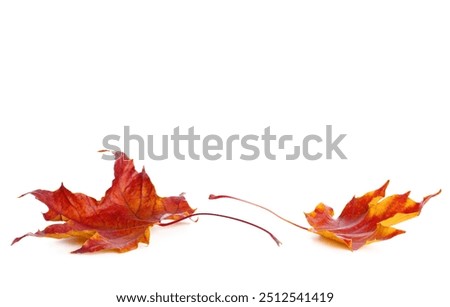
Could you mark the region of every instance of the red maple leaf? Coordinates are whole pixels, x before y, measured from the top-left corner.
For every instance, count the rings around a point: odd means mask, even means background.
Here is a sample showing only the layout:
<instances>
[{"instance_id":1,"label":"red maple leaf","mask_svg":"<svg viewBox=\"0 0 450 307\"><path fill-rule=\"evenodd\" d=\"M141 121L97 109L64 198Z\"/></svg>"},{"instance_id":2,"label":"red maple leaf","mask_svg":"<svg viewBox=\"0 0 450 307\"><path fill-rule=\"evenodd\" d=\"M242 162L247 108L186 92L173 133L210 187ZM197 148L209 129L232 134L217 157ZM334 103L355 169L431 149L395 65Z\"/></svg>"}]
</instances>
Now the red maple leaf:
<instances>
[{"instance_id":1,"label":"red maple leaf","mask_svg":"<svg viewBox=\"0 0 450 307\"><path fill-rule=\"evenodd\" d=\"M114 250L120 252L125 252L137 248L139 242L149 244L150 228L164 219L178 220L192 215L195 210L191 208L183 196L159 197L156 192L155 188L144 169L139 173L135 170L133 160L129 159L124 153L115 152L114 177L111 188L106 191L105 195L100 201L81 193L73 193L62 185L57 191L37 190L21 195L31 194L48 207L49 211L43 214L46 221L62 221L63 223L54 224L47 227L43 230L27 234L14 240L13 244L28 236L61 238L76 237L85 240L81 248L77 249L73 253L81 253L105 250Z\"/></svg>"},{"instance_id":2,"label":"red maple leaf","mask_svg":"<svg viewBox=\"0 0 450 307\"><path fill-rule=\"evenodd\" d=\"M316 206L315 210L310 213L305 213L307 220L312 227L308 228L297 224L280 216L271 210L257 204L227 195L210 195L210 199L229 198L244 202L263 209L278 217L284 221L302 229L315 233L343 244L352 250L356 250L367 244L377 241L386 240L405 232L390 226L414 217L419 215L423 206L432 198L440 193L441 191L425 197L421 202L416 202L409 198L409 193L392 195L385 198L385 191L390 181L387 181L382 187L374 191L369 192L359 198L354 198L346 205L341 214L337 219L333 219L334 212L332 208L322 203Z\"/></svg>"},{"instance_id":3,"label":"red maple leaf","mask_svg":"<svg viewBox=\"0 0 450 307\"><path fill-rule=\"evenodd\" d=\"M391 226L419 215L424 205L433 197L439 194L440 192L424 197L421 202L416 202L409 198L409 192L402 194L391 195L385 198L385 191L390 181L387 181L383 186L360 197L354 197L347 204L340 215L337 219L333 219L334 212L332 208L322 203L318 204L314 211L305 214L308 222L312 227L310 231L343 244L352 250L356 250L367 244L377 241L386 240L405 232Z\"/></svg>"}]
</instances>

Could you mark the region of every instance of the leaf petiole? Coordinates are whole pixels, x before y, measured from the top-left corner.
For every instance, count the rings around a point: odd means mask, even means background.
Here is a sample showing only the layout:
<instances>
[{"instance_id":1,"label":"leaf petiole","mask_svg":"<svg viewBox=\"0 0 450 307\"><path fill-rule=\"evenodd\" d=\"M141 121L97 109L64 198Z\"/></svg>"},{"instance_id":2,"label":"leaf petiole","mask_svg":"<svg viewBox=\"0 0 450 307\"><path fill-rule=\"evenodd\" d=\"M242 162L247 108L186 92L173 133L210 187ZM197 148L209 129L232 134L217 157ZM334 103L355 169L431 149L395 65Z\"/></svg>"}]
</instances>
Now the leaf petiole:
<instances>
[{"instance_id":1,"label":"leaf petiole","mask_svg":"<svg viewBox=\"0 0 450 307\"><path fill-rule=\"evenodd\" d=\"M212 193L209 197L210 200L213 200L223 198L233 199L239 201L255 206L268 212L280 219L288 223L301 229L309 231L309 228L302 226L291 221L281 216L269 209L265 207L252 202L231 196L225 195L214 195Z\"/></svg>"},{"instance_id":2,"label":"leaf petiole","mask_svg":"<svg viewBox=\"0 0 450 307\"><path fill-rule=\"evenodd\" d=\"M262 227L242 219L225 215L213 213L194 213L192 214L173 221L165 223L162 223L156 224L163 227L172 225L177 223L186 219L189 219L196 216L214 216L233 220L247 224L256 228L263 231L269 235L276 243L279 246L283 243L269 231Z\"/></svg>"}]
</instances>

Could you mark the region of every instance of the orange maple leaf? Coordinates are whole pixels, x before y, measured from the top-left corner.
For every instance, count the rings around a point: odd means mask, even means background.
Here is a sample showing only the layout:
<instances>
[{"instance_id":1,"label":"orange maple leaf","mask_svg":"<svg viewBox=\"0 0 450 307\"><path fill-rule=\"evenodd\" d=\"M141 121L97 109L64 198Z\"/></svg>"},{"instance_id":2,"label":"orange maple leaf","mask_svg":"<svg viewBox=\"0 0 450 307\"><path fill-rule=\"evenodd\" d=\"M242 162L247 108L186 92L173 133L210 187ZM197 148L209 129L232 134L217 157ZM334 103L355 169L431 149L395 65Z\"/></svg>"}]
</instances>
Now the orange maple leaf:
<instances>
[{"instance_id":1,"label":"orange maple leaf","mask_svg":"<svg viewBox=\"0 0 450 307\"><path fill-rule=\"evenodd\" d=\"M43 230L27 234L14 240L13 244L28 236L62 238L75 237L84 240L83 246L72 253L83 253L104 250L112 250L120 252L125 252L137 248L139 242L149 244L150 228L164 219L179 220L192 215L195 210L191 208L183 196L159 197L156 192L155 188L144 169L139 173L135 170L133 160L129 159L124 153L116 152L115 156L114 173L115 177L110 188L106 191L105 195L100 201L81 193L73 193L62 185L57 191L36 190L23 195L31 194L48 207L49 211L43 214L46 221L63 221L63 223L55 224L49 226Z\"/></svg>"},{"instance_id":2,"label":"orange maple leaf","mask_svg":"<svg viewBox=\"0 0 450 307\"><path fill-rule=\"evenodd\" d=\"M389 239L405 232L391 226L419 215L423 206L433 197L439 194L441 191L423 198L422 202L416 202L409 198L409 193L392 195L385 198L385 191L390 181L387 181L383 186L360 197L353 197L351 201L347 204L340 215L337 219L333 219L334 212L332 208L322 203L318 204L313 212L305 213L308 222L312 227L309 231L313 232L346 245L350 250L356 250L367 244L378 241Z\"/></svg>"},{"instance_id":3,"label":"orange maple leaf","mask_svg":"<svg viewBox=\"0 0 450 307\"><path fill-rule=\"evenodd\" d=\"M304 214L312 228L308 228L295 223L260 205L235 197L224 195L210 195L210 199L228 198L233 199L247 203L265 210L284 221L304 230L312 232L346 245L350 250L356 250L367 244L378 241L386 240L405 232L391 226L419 215L423 206L433 197L441 193L441 191L425 197L420 203L416 202L409 198L409 192L398 195L392 195L385 198L385 191L390 181L387 181L382 187L374 191L369 192L359 198L354 198L346 205L341 214L337 219L333 219L334 212L332 208L322 203L316 206L314 212Z\"/></svg>"}]
</instances>

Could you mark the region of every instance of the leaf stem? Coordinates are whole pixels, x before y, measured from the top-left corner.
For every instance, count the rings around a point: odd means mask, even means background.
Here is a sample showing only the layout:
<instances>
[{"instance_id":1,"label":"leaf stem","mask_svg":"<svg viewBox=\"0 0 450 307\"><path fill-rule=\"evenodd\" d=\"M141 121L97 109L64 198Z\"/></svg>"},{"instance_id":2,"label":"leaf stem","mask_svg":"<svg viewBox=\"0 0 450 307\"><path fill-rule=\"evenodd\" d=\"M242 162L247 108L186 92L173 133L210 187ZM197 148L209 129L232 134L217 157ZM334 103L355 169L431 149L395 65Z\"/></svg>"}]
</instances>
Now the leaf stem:
<instances>
[{"instance_id":1,"label":"leaf stem","mask_svg":"<svg viewBox=\"0 0 450 307\"><path fill-rule=\"evenodd\" d=\"M212 213L193 213L193 214L183 217L177 220L165 223L159 223L158 225L163 227L172 225L189 218L191 218L195 216L214 216L233 220L247 224L256 228L263 231L269 235L276 243L279 247L282 243L282 242L270 232L264 228L260 226L239 218L229 216L220 214Z\"/></svg>"},{"instance_id":2,"label":"leaf stem","mask_svg":"<svg viewBox=\"0 0 450 307\"><path fill-rule=\"evenodd\" d=\"M279 215L273 211L265 207L252 202L231 196L225 195L215 195L211 194L209 197L211 200L223 198L233 199L239 201L255 206L261 209L265 210L278 218L292 225L304 230L309 231L309 229L308 228L295 223Z\"/></svg>"}]
</instances>

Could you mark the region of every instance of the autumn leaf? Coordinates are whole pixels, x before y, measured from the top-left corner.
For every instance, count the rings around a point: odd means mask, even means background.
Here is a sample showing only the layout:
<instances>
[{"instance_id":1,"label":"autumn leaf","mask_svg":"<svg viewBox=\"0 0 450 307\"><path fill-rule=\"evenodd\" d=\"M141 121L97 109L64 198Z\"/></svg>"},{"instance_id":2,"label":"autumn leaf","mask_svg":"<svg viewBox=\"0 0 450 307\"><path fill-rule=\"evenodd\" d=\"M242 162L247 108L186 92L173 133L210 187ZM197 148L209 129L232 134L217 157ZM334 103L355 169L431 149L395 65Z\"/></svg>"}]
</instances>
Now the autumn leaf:
<instances>
[{"instance_id":1,"label":"autumn leaf","mask_svg":"<svg viewBox=\"0 0 450 307\"><path fill-rule=\"evenodd\" d=\"M62 185L57 191L37 190L22 195L32 194L50 209L43 215L46 221L62 221L63 223L53 224L41 231L27 234L14 240L12 244L16 243L26 236L61 238L75 237L84 240L82 247L74 251L74 253L83 253L104 250L112 250L120 252L125 252L137 248L139 242L149 244L150 228L164 220L168 219L177 220L192 215L195 210L191 208L183 196L159 197L156 192L155 188L144 169L139 173L135 170L133 160L129 159L124 153L115 152L114 177L111 188L106 191L105 195L100 201L81 193L73 193Z\"/></svg>"},{"instance_id":2,"label":"autumn leaf","mask_svg":"<svg viewBox=\"0 0 450 307\"><path fill-rule=\"evenodd\" d=\"M334 212L332 208L320 203L313 212L305 213L306 218L312 228L305 227L291 221L260 205L235 197L224 195L210 195L210 199L229 198L247 203L265 210L284 221L304 230L306 230L343 244L352 250L356 250L367 244L392 238L405 232L391 226L419 215L424 205L432 198L439 194L441 191L423 198L422 202L416 202L409 198L409 192L402 194L398 194L385 197L385 191L390 181L387 181L383 186L360 197L353 197L351 201L346 205L341 214L337 219L333 219Z\"/></svg>"},{"instance_id":3,"label":"autumn leaf","mask_svg":"<svg viewBox=\"0 0 450 307\"><path fill-rule=\"evenodd\" d=\"M267 233L278 245L282 244L271 232L250 222L234 217L208 212L194 213L195 210L190 207L183 195L167 197L158 197L155 188L144 169L139 173L135 170L134 163L123 153L115 151L114 178L111 186L100 201L81 193L73 193L62 185L57 191L37 190L25 194L19 197L31 194L46 205L49 210L43 214L46 221L58 221L63 223L53 224L41 231L26 234L13 240L12 245L28 236L62 238L78 238L84 241L83 246L72 253L79 253L94 252L104 250L111 250L119 252L126 252L137 248L139 243L149 243L150 233L150 228L155 225L162 226L169 226L189 218L200 216L213 216L232 220L247 224ZM171 219L171 222L164 222Z\"/></svg>"},{"instance_id":4,"label":"autumn leaf","mask_svg":"<svg viewBox=\"0 0 450 307\"><path fill-rule=\"evenodd\" d=\"M421 202L416 202L409 198L410 191L404 194L398 194L385 197L385 191L390 181L387 181L383 186L360 197L353 197L351 201L347 204L340 215L337 219L333 219L334 212L332 208L322 203L318 204L314 211L305 214L307 221L312 227L310 231L343 244L352 250L356 250L367 244L378 241L390 239L405 232L391 226L419 215L424 205L433 197L439 194L440 192L424 197Z\"/></svg>"}]
</instances>

